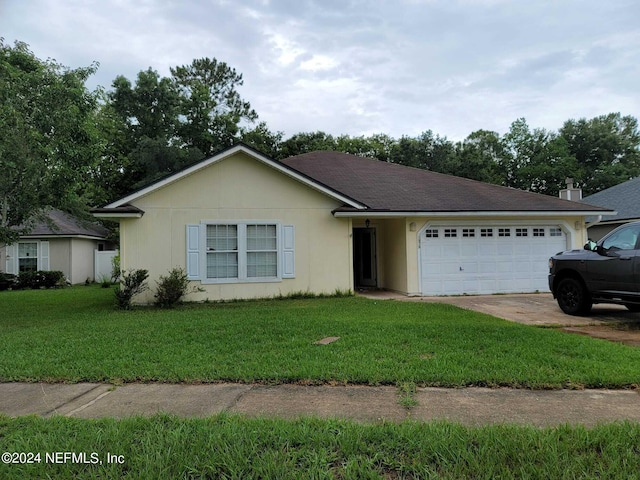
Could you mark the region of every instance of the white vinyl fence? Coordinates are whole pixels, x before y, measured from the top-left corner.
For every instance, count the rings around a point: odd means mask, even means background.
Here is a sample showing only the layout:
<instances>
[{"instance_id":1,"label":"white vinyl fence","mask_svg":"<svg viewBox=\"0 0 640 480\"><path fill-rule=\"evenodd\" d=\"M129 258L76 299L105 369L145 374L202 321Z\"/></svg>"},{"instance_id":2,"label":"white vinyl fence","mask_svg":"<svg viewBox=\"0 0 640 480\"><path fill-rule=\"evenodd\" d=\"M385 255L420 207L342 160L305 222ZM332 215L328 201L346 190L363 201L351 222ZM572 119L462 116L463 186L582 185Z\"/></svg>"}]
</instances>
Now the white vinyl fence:
<instances>
[{"instance_id":1,"label":"white vinyl fence","mask_svg":"<svg viewBox=\"0 0 640 480\"><path fill-rule=\"evenodd\" d=\"M112 271L112 259L118 255L118 250L114 250L102 251L95 250L94 263L95 281L100 282L104 278L111 279Z\"/></svg>"}]
</instances>

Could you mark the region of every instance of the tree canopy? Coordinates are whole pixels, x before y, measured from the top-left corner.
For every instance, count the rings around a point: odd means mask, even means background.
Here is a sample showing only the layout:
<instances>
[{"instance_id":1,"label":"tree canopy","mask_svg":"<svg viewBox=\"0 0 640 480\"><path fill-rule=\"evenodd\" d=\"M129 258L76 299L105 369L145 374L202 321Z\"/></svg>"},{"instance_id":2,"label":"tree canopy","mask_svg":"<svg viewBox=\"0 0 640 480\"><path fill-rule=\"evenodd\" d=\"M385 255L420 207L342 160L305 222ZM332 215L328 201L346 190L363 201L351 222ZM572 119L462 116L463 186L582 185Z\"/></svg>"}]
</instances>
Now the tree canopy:
<instances>
[{"instance_id":1,"label":"tree canopy","mask_svg":"<svg viewBox=\"0 0 640 480\"><path fill-rule=\"evenodd\" d=\"M97 69L97 63L85 68L70 69L50 60L43 61L37 58L24 43L17 42L12 46L0 41L0 169L0 243L10 243L17 239L23 228L47 206L53 206L68 210L78 210L84 195L90 188L87 184L86 174L95 163L99 154L99 143L94 114L97 104L96 94L89 92L85 86L86 79Z\"/></svg>"}]
</instances>

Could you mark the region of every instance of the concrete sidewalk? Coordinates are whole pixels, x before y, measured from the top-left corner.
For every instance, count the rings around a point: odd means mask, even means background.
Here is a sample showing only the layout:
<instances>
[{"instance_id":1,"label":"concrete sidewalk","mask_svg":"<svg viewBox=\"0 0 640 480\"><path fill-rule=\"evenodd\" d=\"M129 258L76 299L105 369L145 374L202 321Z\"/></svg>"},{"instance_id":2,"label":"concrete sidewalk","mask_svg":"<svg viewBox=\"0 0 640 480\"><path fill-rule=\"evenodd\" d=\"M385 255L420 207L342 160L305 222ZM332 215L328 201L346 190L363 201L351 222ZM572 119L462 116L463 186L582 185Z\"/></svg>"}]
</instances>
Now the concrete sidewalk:
<instances>
[{"instance_id":1,"label":"concrete sidewalk","mask_svg":"<svg viewBox=\"0 0 640 480\"><path fill-rule=\"evenodd\" d=\"M218 384L190 385L158 384L128 384L123 386L89 383L71 384L17 383L0 383L0 414L15 416L34 414L46 417L58 415L80 418L123 417L138 415L151 415L162 412L187 417L204 417L224 412L249 416L276 417L291 419L303 416L348 419L363 422L380 422L448 420L471 426L490 424L528 424L538 426L552 426L566 423L590 426L602 423L627 420L640 421L640 394L634 390L560 390L538 391L508 389L468 388L453 389L439 388L418 388L414 398L418 405L409 409L401 406L398 388L391 386L326 386Z\"/></svg>"}]
</instances>

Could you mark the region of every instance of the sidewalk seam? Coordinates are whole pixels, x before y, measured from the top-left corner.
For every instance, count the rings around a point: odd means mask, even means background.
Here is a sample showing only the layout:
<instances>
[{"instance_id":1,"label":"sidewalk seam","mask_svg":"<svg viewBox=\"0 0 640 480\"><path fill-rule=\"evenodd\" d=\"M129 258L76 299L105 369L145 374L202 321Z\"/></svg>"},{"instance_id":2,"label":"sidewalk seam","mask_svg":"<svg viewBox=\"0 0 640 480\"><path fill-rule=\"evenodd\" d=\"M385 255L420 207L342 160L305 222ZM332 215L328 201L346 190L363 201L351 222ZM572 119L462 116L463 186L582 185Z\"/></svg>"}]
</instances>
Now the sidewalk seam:
<instances>
[{"instance_id":1,"label":"sidewalk seam","mask_svg":"<svg viewBox=\"0 0 640 480\"><path fill-rule=\"evenodd\" d=\"M67 401L60 405L42 413L42 417L46 417L58 412L59 410L86 395L89 395L97 389L103 388L105 384L97 384L96 386L69 399ZM47 394L44 390L44 384L42 384L42 390L46 401ZM104 396L104 394L99 395L94 401ZM108 393L112 390L110 390L105 393Z\"/></svg>"}]
</instances>

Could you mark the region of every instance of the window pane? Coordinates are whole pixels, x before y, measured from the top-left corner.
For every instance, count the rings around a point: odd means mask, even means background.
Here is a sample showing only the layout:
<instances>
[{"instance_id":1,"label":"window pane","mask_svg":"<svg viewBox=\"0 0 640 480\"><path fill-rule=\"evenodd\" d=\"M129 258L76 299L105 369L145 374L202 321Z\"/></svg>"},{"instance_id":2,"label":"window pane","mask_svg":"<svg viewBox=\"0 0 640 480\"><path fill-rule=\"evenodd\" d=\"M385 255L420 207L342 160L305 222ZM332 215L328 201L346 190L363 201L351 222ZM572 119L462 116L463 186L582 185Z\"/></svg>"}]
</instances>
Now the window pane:
<instances>
[{"instance_id":1,"label":"window pane","mask_svg":"<svg viewBox=\"0 0 640 480\"><path fill-rule=\"evenodd\" d=\"M209 252L207 255L207 278L238 278L238 253L217 253Z\"/></svg>"},{"instance_id":2,"label":"window pane","mask_svg":"<svg viewBox=\"0 0 640 480\"><path fill-rule=\"evenodd\" d=\"M19 243L19 252L18 254L19 258L32 257L37 257L37 242L30 242L28 243Z\"/></svg>"},{"instance_id":3,"label":"window pane","mask_svg":"<svg viewBox=\"0 0 640 480\"><path fill-rule=\"evenodd\" d=\"M207 225L207 251L236 251L238 247L237 236L237 225Z\"/></svg>"},{"instance_id":4,"label":"window pane","mask_svg":"<svg viewBox=\"0 0 640 480\"><path fill-rule=\"evenodd\" d=\"M277 256L276 252L249 252L247 255L247 277L277 277Z\"/></svg>"},{"instance_id":5,"label":"window pane","mask_svg":"<svg viewBox=\"0 0 640 480\"><path fill-rule=\"evenodd\" d=\"M37 258L33 257L34 258L20 258L19 261L19 272L24 272L37 271Z\"/></svg>"},{"instance_id":6,"label":"window pane","mask_svg":"<svg viewBox=\"0 0 640 480\"><path fill-rule=\"evenodd\" d=\"M637 227L631 226L622 229L605 240L602 246L606 249L635 250L639 233Z\"/></svg>"},{"instance_id":7,"label":"window pane","mask_svg":"<svg viewBox=\"0 0 640 480\"><path fill-rule=\"evenodd\" d=\"M277 246L276 231L276 225L247 225L247 250L251 251L254 250L276 250Z\"/></svg>"}]
</instances>

